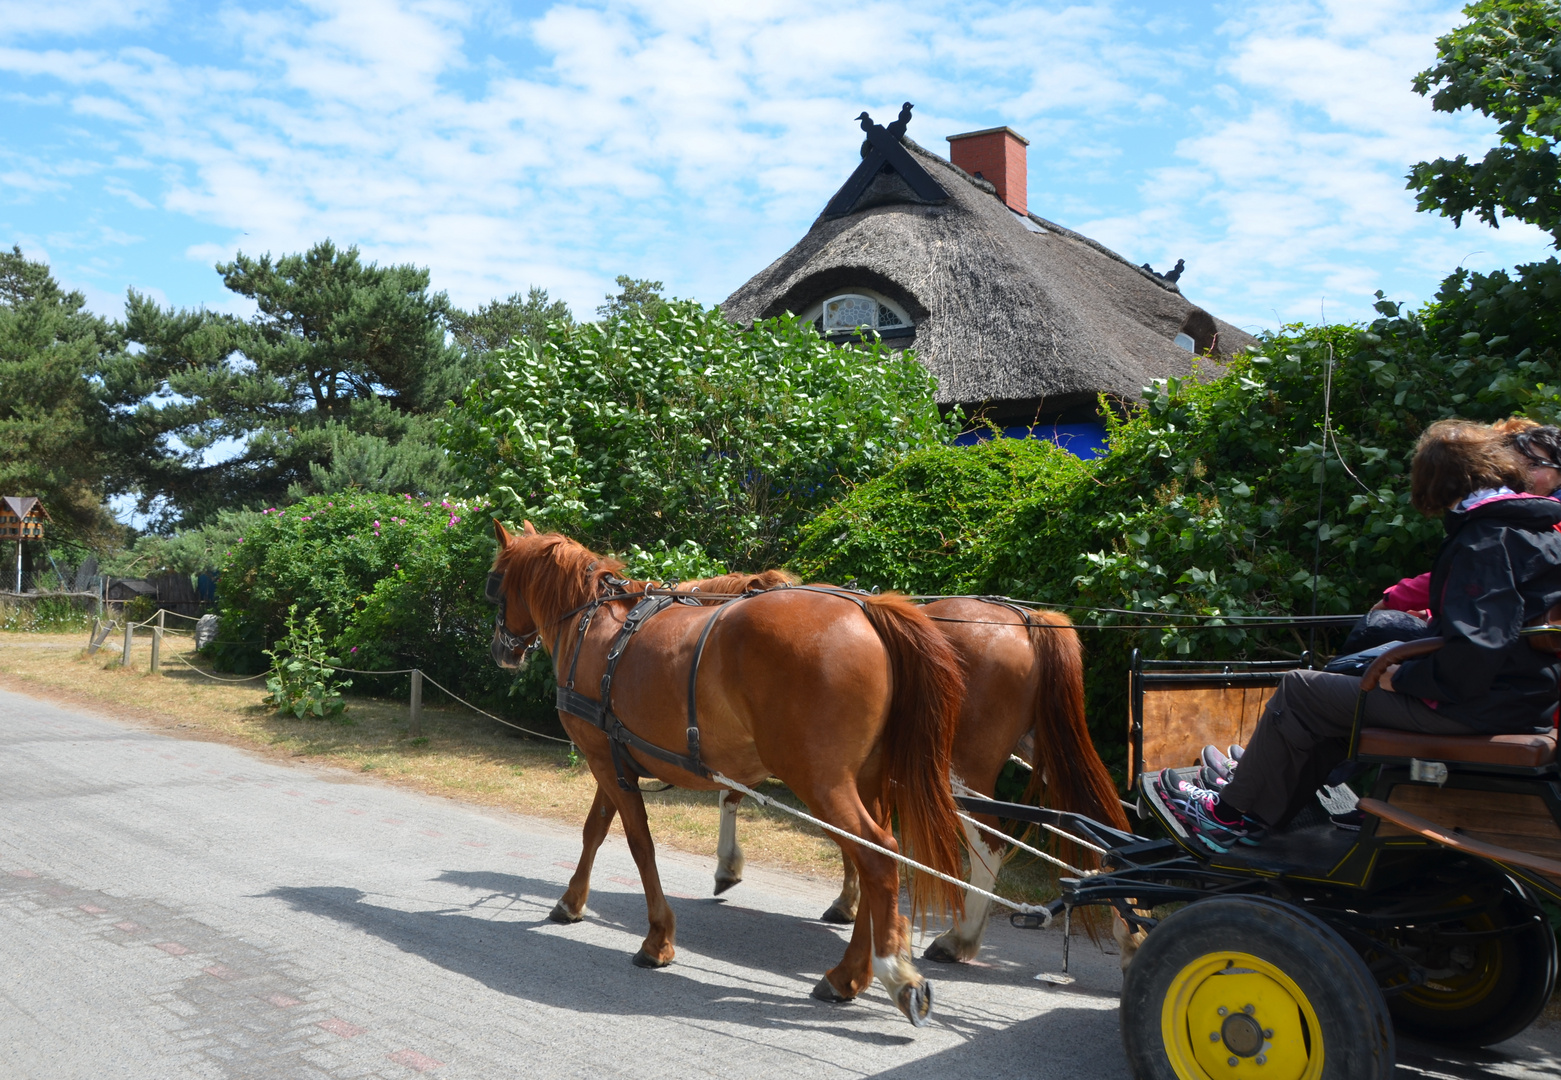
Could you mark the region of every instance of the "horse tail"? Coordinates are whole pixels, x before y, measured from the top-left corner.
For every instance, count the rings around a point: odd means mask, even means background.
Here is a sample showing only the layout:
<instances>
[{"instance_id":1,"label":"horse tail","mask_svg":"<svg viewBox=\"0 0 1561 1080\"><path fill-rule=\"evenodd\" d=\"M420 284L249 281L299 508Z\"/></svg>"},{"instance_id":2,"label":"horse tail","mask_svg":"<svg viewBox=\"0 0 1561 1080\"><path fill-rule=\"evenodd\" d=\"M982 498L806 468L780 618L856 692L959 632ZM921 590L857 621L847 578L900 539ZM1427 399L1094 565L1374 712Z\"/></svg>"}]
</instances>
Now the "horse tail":
<instances>
[{"instance_id":1,"label":"horse tail","mask_svg":"<svg viewBox=\"0 0 1561 1080\"><path fill-rule=\"evenodd\" d=\"M964 690L964 672L958 656L935 624L908 601L898 596L865 596L865 612L888 652L894 686L884 741L885 803L899 819L903 854L956 879L961 878L961 827L950 789L951 750ZM926 874L910 875L912 917L963 911L964 890Z\"/></svg>"},{"instance_id":2,"label":"horse tail","mask_svg":"<svg viewBox=\"0 0 1561 1080\"><path fill-rule=\"evenodd\" d=\"M1114 782L1095 749L1086 723L1082 643L1066 614L1038 610L1031 618L1044 625L1029 630L1040 671L1040 688L1035 697L1032 730L1036 759L1025 799L1038 804L1044 794L1047 805L1054 809L1082 814L1125 831L1131 831Z\"/></svg>"}]
</instances>

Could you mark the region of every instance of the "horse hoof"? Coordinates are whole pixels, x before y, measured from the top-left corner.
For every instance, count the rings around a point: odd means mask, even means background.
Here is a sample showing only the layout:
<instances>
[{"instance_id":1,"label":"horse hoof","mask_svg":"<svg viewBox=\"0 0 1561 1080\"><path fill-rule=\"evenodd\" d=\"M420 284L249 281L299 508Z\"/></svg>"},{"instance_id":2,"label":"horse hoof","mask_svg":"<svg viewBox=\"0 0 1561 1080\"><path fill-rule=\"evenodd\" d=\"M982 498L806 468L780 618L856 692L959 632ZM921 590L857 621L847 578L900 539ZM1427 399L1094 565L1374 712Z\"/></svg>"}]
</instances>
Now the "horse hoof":
<instances>
[{"instance_id":1,"label":"horse hoof","mask_svg":"<svg viewBox=\"0 0 1561 1080\"><path fill-rule=\"evenodd\" d=\"M547 916L550 921L561 924L573 924L582 920L584 914L577 914L573 913L559 901Z\"/></svg>"},{"instance_id":2,"label":"horse hoof","mask_svg":"<svg viewBox=\"0 0 1561 1080\"><path fill-rule=\"evenodd\" d=\"M906 984L897 995L896 1004L916 1028L924 1026L932 1008L933 996L932 985L928 982L924 981L919 984Z\"/></svg>"},{"instance_id":3,"label":"horse hoof","mask_svg":"<svg viewBox=\"0 0 1561 1080\"><path fill-rule=\"evenodd\" d=\"M838 904L832 904L821 917L822 921L833 924L850 925L855 923L855 912L845 910Z\"/></svg>"},{"instance_id":4,"label":"horse hoof","mask_svg":"<svg viewBox=\"0 0 1561 1080\"><path fill-rule=\"evenodd\" d=\"M632 958L632 963L639 968L654 969L666 967L670 964L671 960L661 961L656 959L646 952L643 945Z\"/></svg>"},{"instance_id":5,"label":"horse hoof","mask_svg":"<svg viewBox=\"0 0 1561 1080\"><path fill-rule=\"evenodd\" d=\"M720 895L742 881L740 876L736 877L717 875L715 879L714 895Z\"/></svg>"},{"instance_id":6,"label":"horse hoof","mask_svg":"<svg viewBox=\"0 0 1561 1080\"><path fill-rule=\"evenodd\" d=\"M957 953L944 944L940 938L935 940L924 950L923 958L927 960L942 963L958 963L961 959Z\"/></svg>"},{"instance_id":7,"label":"horse hoof","mask_svg":"<svg viewBox=\"0 0 1561 1080\"><path fill-rule=\"evenodd\" d=\"M827 977L822 977L812 990L811 996L819 1000L831 1003L846 1003L852 1001L852 998L841 996Z\"/></svg>"}]
</instances>

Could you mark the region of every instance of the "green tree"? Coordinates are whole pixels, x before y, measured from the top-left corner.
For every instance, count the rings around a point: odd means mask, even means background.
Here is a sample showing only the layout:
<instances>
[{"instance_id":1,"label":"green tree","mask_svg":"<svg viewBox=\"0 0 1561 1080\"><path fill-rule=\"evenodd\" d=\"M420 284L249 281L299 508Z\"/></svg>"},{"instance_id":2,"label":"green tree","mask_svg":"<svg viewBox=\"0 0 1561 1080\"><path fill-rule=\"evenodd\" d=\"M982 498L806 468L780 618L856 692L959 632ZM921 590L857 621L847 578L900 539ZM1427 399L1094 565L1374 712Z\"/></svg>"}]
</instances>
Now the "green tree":
<instances>
[{"instance_id":1,"label":"green tree","mask_svg":"<svg viewBox=\"0 0 1561 1080\"><path fill-rule=\"evenodd\" d=\"M114 421L100 399L96 383L103 361L121 348L114 326L87 311L82 293L61 290L45 263L28 260L15 245L9 252L0 251L0 494L40 496L55 525L54 533L97 544L115 530L105 506L105 463L103 438Z\"/></svg>"},{"instance_id":2,"label":"green tree","mask_svg":"<svg viewBox=\"0 0 1561 1080\"><path fill-rule=\"evenodd\" d=\"M620 292L605 296L607 302L597 308L597 314L603 320L610 321L630 317L654 317L666 301L662 294L664 282L635 278L620 274L615 280Z\"/></svg>"},{"instance_id":3,"label":"green tree","mask_svg":"<svg viewBox=\"0 0 1561 1080\"><path fill-rule=\"evenodd\" d=\"M1468 21L1437 41L1438 63L1415 77L1414 90L1423 95L1430 94L1434 110L1451 113L1469 107L1499 122L1498 143L1475 163L1465 155L1416 164L1409 174L1409 187L1418 192L1418 209L1442 213L1460 224L1466 212L1495 227L1503 216L1529 222L1550 233L1561 245L1561 165L1555 149L1561 130L1561 4L1554 0L1479 0L1463 8Z\"/></svg>"},{"instance_id":4,"label":"green tree","mask_svg":"<svg viewBox=\"0 0 1561 1080\"><path fill-rule=\"evenodd\" d=\"M139 491L142 511L159 515L163 527L198 525L224 509L260 507L305 494L348 487L442 493L450 480L431 420L468 382L472 363L463 350L446 342L447 297L429 291L428 271L412 266L381 266L362 261L356 248L339 249L326 240L302 255L245 257L217 267L229 289L256 302L257 314L247 321L214 312L169 310L132 291L128 299L124 336L138 348L120 358L104 379L107 397L126 419L119 435L127 465L123 484Z\"/></svg>"},{"instance_id":5,"label":"green tree","mask_svg":"<svg viewBox=\"0 0 1561 1080\"><path fill-rule=\"evenodd\" d=\"M892 352L877 342L858 347L833 346L790 316L742 329L714 309L671 300L649 315L552 328L541 347L523 340L498 353L449 422L445 443L471 494L488 496L512 519L526 518L607 550L627 552L636 544L661 552L694 541L711 557L731 566L763 567L786 558L799 525L847 488L882 470L912 449L945 441L953 432L937 415L931 378L911 356Z\"/></svg>"},{"instance_id":6,"label":"green tree","mask_svg":"<svg viewBox=\"0 0 1561 1080\"><path fill-rule=\"evenodd\" d=\"M471 354L483 355L507 346L514 338L539 342L545 338L548 325L555 322L572 323L573 317L566 303L560 300L550 300L547 290L532 286L524 297L518 292L503 300L496 300L480 306L471 313L452 308L449 315L450 328L457 342Z\"/></svg>"}]
</instances>

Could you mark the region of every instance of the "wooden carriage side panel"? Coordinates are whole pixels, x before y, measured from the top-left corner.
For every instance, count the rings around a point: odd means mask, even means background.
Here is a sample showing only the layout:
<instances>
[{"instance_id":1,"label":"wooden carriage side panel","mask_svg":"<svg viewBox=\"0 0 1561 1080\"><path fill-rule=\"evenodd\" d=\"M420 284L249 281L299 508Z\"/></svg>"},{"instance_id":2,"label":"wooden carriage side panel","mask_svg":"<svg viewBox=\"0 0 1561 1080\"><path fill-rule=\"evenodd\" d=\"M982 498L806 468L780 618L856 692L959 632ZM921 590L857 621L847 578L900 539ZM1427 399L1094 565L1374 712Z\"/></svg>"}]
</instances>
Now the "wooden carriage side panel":
<instances>
[{"instance_id":1,"label":"wooden carriage side panel","mask_svg":"<svg viewBox=\"0 0 1561 1080\"><path fill-rule=\"evenodd\" d=\"M1561 829L1544 800L1538 795L1442 788L1420 784L1397 784L1389 792L1389 804L1418 815L1446 829L1457 831L1477 840L1531 854L1561 860ZM1415 835L1408 830L1383 820L1376 835L1382 837Z\"/></svg>"},{"instance_id":2,"label":"wooden carriage side panel","mask_svg":"<svg viewBox=\"0 0 1561 1080\"><path fill-rule=\"evenodd\" d=\"M1145 682L1142 701L1143 745L1142 762L1133 760L1134 748L1129 740L1129 767L1131 777L1169 767L1182 767L1196 764L1203 746L1213 744L1223 750L1232 743L1246 745L1266 703L1277 687L1256 685L1220 686L1157 685Z\"/></svg>"}]
</instances>

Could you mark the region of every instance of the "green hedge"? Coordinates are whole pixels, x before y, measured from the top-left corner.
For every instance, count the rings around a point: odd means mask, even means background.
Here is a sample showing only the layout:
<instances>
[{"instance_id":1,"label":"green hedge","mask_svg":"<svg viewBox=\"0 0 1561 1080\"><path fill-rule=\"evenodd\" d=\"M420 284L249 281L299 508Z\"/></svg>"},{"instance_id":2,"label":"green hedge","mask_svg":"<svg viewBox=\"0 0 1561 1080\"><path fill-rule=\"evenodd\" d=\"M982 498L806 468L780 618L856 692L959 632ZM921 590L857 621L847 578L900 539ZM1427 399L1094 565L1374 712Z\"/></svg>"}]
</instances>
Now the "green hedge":
<instances>
[{"instance_id":1,"label":"green hedge","mask_svg":"<svg viewBox=\"0 0 1561 1080\"><path fill-rule=\"evenodd\" d=\"M948 441L958 430L937 413L932 379L910 354L890 352L881 342L839 347L789 315L740 328L714 308L674 300L646 315L597 323L550 325L544 342L517 341L497 353L448 420L445 440L453 465L473 493L485 494L510 517L559 531L599 550L627 551L633 545L699 546L713 560L739 566L768 566L789 557L797 529L850 485L882 472L909 450Z\"/></svg>"},{"instance_id":2,"label":"green hedge","mask_svg":"<svg viewBox=\"0 0 1561 1080\"><path fill-rule=\"evenodd\" d=\"M1221 619L1234 615L1301 616L1312 612L1314 551L1322 553L1314 603L1319 614L1362 612L1394 579L1430 568L1442 527L1410 509L1406 471L1416 438L1430 420L1457 414L1487 421L1521 411L1552 420L1557 400L1543 380L1554 375L1550 358L1528 345L1514 351L1468 327L1481 321L1467 284L1459 284L1421 319L1384 302L1371 327L1288 328L1208 381L1170 379L1146 390L1142 407L1108 425L1111 453L1091 463L1078 462L1044 444L994 442L971 448L938 448L913 455L887 475L859 486L805 528L791 567L806 577L925 592L997 593L1073 607L1076 622L1124 628L1183 614L1208 618L1203 630L1085 630L1091 729L1108 760L1121 764L1125 749L1125 671L1134 646L1153 656L1216 658L1298 656L1312 640L1304 632L1244 630ZM1326 476L1322 440L1325 375L1332 357L1333 369ZM1317 635L1319 653L1338 645L1341 632ZM1090 613L1089 608L1128 608L1133 614Z\"/></svg>"},{"instance_id":3,"label":"green hedge","mask_svg":"<svg viewBox=\"0 0 1561 1080\"><path fill-rule=\"evenodd\" d=\"M212 647L221 667L241 672L259 672L269 665L262 651L283 635L289 606L318 619L326 649L350 667L373 670L419 667L469 700L528 711L528 704L509 702L514 676L497 668L489 656L494 611L483 600L483 585L494 554L491 518L485 502L364 493L309 497L287 507L267 509L223 556L218 592L221 644ZM355 676L356 690L373 693L403 694L407 678Z\"/></svg>"}]
</instances>

